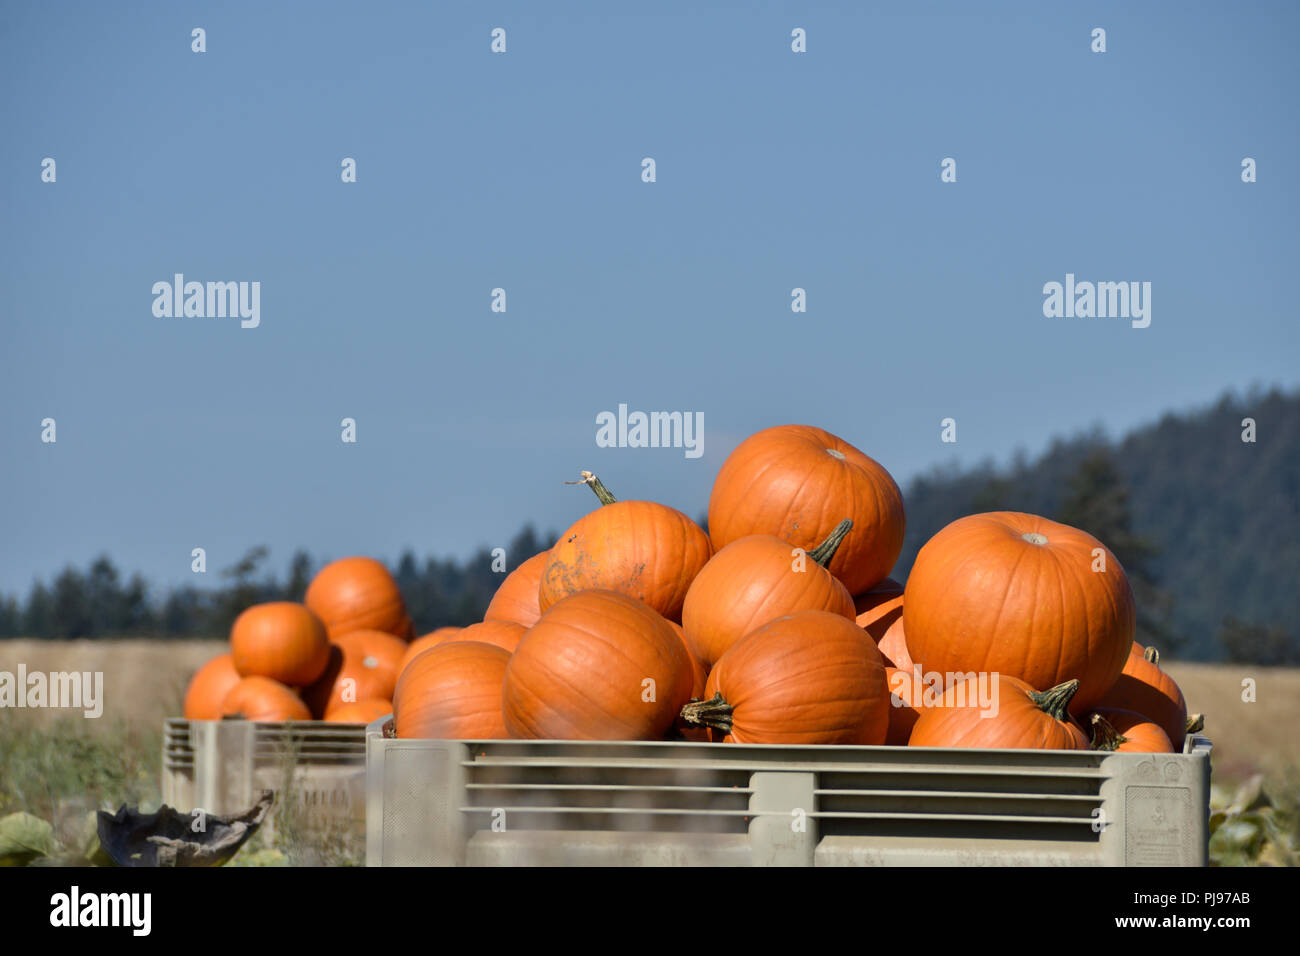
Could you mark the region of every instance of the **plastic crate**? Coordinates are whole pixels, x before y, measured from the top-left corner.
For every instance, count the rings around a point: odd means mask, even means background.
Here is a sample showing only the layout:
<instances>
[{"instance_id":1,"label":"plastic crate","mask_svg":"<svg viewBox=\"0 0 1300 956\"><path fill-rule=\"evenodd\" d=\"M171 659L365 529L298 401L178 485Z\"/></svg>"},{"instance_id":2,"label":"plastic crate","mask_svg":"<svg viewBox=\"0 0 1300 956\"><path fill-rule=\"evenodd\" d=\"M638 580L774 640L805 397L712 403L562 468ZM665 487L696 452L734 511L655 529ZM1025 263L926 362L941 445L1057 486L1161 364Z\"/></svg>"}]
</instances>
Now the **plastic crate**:
<instances>
[{"instance_id":1,"label":"plastic crate","mask_svg":"<svg viewBox=\"0 0 1300 956\"><path fill-rule=\"evenodd\" d=\"M364 725L312 722L263 723L239 720L199 721L171 718L164 720L161 789L163 802L182 810L200 809L213 814L235 813L252 806L261 790L269 789L277 792L277 804L262 827L273 832L282 800L290 796L302 812L297 816L303 831L329 832L352 831L359 840L364 831L366 729Z\"/></svg>"},{"instance_id":2,"label":"plastic crate","mask_svg":"<svg viewBox=\"0 0 1300 956\"><path fill-rule=\"evenodd\" d=\"M459 741L385 738L385 717L367 726L366 859L371 866L448 865L1059 865L1206 866L1211 742L1203 736L1188 736L1183 754L1109 754L1087 751L985 750L891 747L734 745L662 742Z\"/></svg>"}]
</instances>

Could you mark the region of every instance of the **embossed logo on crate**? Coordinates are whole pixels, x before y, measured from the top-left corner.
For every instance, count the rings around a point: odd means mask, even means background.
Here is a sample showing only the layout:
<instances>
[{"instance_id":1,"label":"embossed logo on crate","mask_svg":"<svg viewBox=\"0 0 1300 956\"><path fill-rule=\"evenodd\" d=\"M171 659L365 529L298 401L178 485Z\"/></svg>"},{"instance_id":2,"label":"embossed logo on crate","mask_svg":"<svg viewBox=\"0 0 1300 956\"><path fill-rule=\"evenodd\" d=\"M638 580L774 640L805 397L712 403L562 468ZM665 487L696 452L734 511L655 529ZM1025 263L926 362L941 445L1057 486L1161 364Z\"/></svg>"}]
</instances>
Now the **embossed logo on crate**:
<instances>
[{"instance_id":1,"label":"embossed logo on crate","mask_svg":"<svg viewBox=\"0 0 1300 956\"><path fill-rule=\"evenodd\" d=\"M1197 861L1193 859L1193 840L1197 830L1197 822L1193 819L1191 791L1185 787L1129 786L1125 792L1126 866L1195 865Z\"/></svg>"}]
</instances>

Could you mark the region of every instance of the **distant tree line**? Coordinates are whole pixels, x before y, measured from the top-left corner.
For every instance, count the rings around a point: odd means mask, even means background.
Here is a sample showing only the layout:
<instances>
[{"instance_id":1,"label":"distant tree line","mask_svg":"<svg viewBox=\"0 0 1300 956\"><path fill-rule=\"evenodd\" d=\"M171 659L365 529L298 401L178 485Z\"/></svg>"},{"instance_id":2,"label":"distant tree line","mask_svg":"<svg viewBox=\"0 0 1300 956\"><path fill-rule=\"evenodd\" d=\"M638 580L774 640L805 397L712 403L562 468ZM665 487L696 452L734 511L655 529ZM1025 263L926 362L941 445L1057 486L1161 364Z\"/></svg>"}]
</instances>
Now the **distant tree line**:
<instances>
[{"instance_id":1,"label":"distant tree line","mask_svg":"<svg viewBox=\"0 0 1300 956\"><path fill-rule=\"evenodd\" d=\"M0 596L0 638L100 638L129 637L205 638L226 636L235 617L253 603L282 600L301 601L318 566L305 551L293 554L283 577L265 567L269 549L258 546L218 574L221 583L215 587L181 586L155 596L139 573L125 579L107 555L95 559L86 571L69 565L48 584L37 580L23 602L12 596ZM485 547L468 560L426 558L422 563L410 550L403 554L392 569L420 634L444 625L467 625L480 620L505 572L493 570L493 556ZM515 536L506 549L506 572L554 543L556 533L540 536L531 525Z\"/></svg>"}]
</instances>

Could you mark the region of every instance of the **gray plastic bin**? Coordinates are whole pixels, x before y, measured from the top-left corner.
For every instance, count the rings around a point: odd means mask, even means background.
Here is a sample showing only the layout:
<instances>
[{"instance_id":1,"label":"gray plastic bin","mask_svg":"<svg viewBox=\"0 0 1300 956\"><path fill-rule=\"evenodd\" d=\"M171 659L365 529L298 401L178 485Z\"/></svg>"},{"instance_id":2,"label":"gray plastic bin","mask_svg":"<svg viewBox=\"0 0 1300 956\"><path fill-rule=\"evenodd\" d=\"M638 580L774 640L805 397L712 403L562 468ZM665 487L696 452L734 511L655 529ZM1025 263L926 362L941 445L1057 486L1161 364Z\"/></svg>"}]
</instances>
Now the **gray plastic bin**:
<instances>
[{"instance_id":1,"label":"gray plastic bin","mask_svg":"<svg viewBox=\"0 0 1300 956\"><path fill-rule=\"evenodd\" d=\"M385 738L386 716L367 726L366 851L367 865L1057 865L1206 866L1211 742L1203 736L1188 736L1183 754L1106 754L1088 751L978 750L890 747L733 745L661 742L459 741Z\"/></svg>"},{"instance_id":2,"label":"gray plastic bin","mask_svg":"<svg viewBox=\"0 0 1300 956\"><path fill-rule=\"evenodd\" d=\"M199 721L171 718L164 720L161 790L163 802L185 811L200 809L213 814L233 813L250 808L263 788L277 791L277 802L291 796L300 810L299 821L304 831L354 832L359 840L364 830L366 729L363 725L314 722L261 723L241 720ZM273 830L276 813L274 808L263 829Z\"/></svg>"}]
</instances>

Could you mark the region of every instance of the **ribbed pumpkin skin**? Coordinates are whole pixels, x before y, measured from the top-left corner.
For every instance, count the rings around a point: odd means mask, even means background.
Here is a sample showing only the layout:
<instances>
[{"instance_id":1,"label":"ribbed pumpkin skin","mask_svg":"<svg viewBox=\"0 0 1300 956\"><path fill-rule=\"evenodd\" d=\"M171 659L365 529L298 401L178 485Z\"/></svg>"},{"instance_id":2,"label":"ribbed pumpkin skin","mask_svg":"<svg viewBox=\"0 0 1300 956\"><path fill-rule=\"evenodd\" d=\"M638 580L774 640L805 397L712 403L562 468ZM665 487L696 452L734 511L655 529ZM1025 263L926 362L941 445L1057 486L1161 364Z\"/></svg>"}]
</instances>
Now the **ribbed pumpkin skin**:
<instances>
[{"instance_id":1,"label":"ribbed pumpkin skin","mask_svg":"<svg viewBox=\"0 0 1300 956\"><path fill-rule=\"evenodd\" d=\"M331 709L324 717L325 722L364 724L368 724L375 720L392 712L393 706L390 701L373 698L369 698L353 702L340 704Z\"/></svg>"},{"instance_id":2,"label":"ribbed pumpkin skin","mask_svg":"<svg viewBox=\"0 0 1300 956\"><path fill-rule=\"evenodd\" d=\"M1097 706L1138 713L1159 725L1176 747L1181 749L1186 730L1187 710L1183 694L1175 681L1155 664L1145 660L1143 646L1133 641L1122 673L1108 691L1098 701Z\"/></svg>"},{"instance_id":3,"label":"ribbed pumpkin skin","mask_svg":"<svg viewBox=\"0 0 1300 956\"><path fill-rule=\"evenodd\" d=\"M221 709L222 716L236 717L259 722L310 721L313 717L307 706L291 688L269 678L258 676L250 676L242 679L224 698Z\"/></svg>"},{"instance_id":4,"label":"ribbed pumpkin skin","mask_svg":"<svg viewBox=\"0 0 1300 956\"><path fill-rule=\"evenodd\" d=\"M495 620L512 621L529 628L540 618L539 591L542 575L550 556L550 551L545 551L528 559L507 575L491 600L484 615L484 621Z\"/></svg>"},{"instance_id":5,"label":"ribbed pumpkin skin","mask_svg":"<svg viewBox=\"0 0 1300 956\"><path fill-rule=\"evenodd\" d=\"M854 596L855 615L860 615L884 603L902 595L904 591L903 585L899 584L894 578L885 578L870 590Z\"/></svg>"},{"instance_id":6,"label":"ribbed pumpkin skin","mask_svg":"<svg viewBox=\"0 0 1300 956\"><path fill-rule=\"evenodd\" d=\"M1142 715L1128 711L1105 708L1097 708L1093 712L1101 716L1126 740L1115 749L1116 752L1145 752L1168 753L1174 752L1174 747L1167 733L1156 723Z\"/></svg>"},{"instance_id":7,"label":"ribbed pumpkin skin","mask_svg":"<svg viewBox=\"0 0 1300 956\"><path fill-rule=\"evenodd\" d=\"M922 695L914 689L915 679L911 672L887 666L886 671L887 686L890 692L890 706L888 730L884 744L903 746L908 744L911 733L920 715L922 700Z\"/></svg>"},{"instance_id":8,"label":"ribbed pumpkin skin","mask_svg":"<svg viewBox=\"0 0 1300 956\"><path fill-rule=\"evenodd\" d=\"M513 653L520 641L527 632L528 628L514 621L493 620L481 622L461 629L455 633L446 636L440 643L447 643L459 641L473 641L490 644L501 647L509 653Z\"/></svg>"},{"instance_id":9,"label":"ribbed pumpkin skin","mask_svg":"<svg viewBox=\"0 0 1300 956\"><path fill-rule=\"evenodd\" d=\"M948 525L922 547L907 581L903 616L910 654L927 672L996 672L1022 680L1036 688L1049 688L1075 678L1080 684L1070 712L1083 713L1103 696L1120 674L1136 629L1133 595L1118 559L1105 550L1105 572L1093 571L1094 551L1103 545L1085 532L1031 514L997 512L967 516ZM1023 536L1037 536L1046 543L1034 543Z\"/></svg>"},{"instance_id":10,"label":"ribbed pumpkin skin","mask_svg":"<svg viewBox=\"0 0 1300 956\"><path fill-rule=\"evenodd\" d=\"M502 718L502 692L504 676L512 655L498 646L468 641L451 641L424 652L405 669L398 683L394 700L394 724L397 737L444 739L504 739L509 736Z\"/></svg>"},{"instance_id":11,"label":"ribbed pumpkin skin","mask_svg":"<svg viewBox=\"0 0 1300 956\"><path fill-rule=\"evenodd\" d=\"M329 644L324 626L317 616L304 606L293 602L269 602L249 607L236 618L231 631L231 653L234 665L241 676L261 676L292 686L304 686L316 680L324 670L329 660Z\"/></svg>"},{"instance_id":12,"label":"ribbed pumpkin skin","mask_svg":"<svg viewBox=\"0 0 1300 956\"><path fill-rule=\"evenodd\" d=\"M547 610L520 642L505 674L502 714L511 737L580 740L661 740L691 695L695 672L686 646L669 622L641 601L610 590L585 590L563 599ZM654 701L643 701L644 680L654 680Z\"/></svg>"},{"instance_id":13,"label":"ribbed pumpkin skin","mask_svg":"<svg viewBox=\"0 0 1300 956\"><path fill-rule=\"evenodd\" d=\"M914 664L907 646L902 616L898 616L886 630L878 644L878 649L887 665L910 672L913 668Z\"/></svg>"},{"instance_id":14,"label":"ribbed pumpkin skin","mask_svg":"<svg viewBox=\"0 0 1300 956\"><path fill-rule=\"evenodd\" d=\"M851 619L829 611L802 611L773 620L735 643L719 660L710 673L704 696L706 702L719 692L731 707L733 723L730 733L713 732L725 742L764 744L882 744L886 740L891 708L884 665L873 642Z\"/></svg>"},{"instance_id":15,"label":"ribbed pumpkin skin","mask_svg":"<svg viewBox=\"0 0 1300 956\"><path fill-rule=\"evenodd\" d=\"M1074 722L1059 720L1042 710L1030 696L1034 689L1022 680L998 674L996 688L989 689L996 694L997 712L994 717L985 716L978 700L978 690L971 680L949 687L944 692L941 703L931 707L923 707L909 739L909 746L965 748L1077 750L1090 748L1088 738ZM963 693L965 706L957 706Z\"/></svg>"},{"instance_id":16,"label":"ribbed pumpkin skin","mask_svg":"<svg viewBox=\"0 0 1300 956\"><path fill-rule=\"evenodd\" d=\"M799 571L794 570L793 545L772 535L752 535L736 540L717 552L699 572L686 595L682 613L682 625L690 651L707 667L711 667L735 642L773 619L802 610L826 610L851 620L855 609L851 595L839 580L805 554Z\"/></svg>"},{"instance_id":17,"label":"ribbed pumpkin skin","mask_svg":"<svg viewBox=\"0 0 1300 956\"><path fill-rule=\"evenodd\" d=\"M539 606L544 613L561 599L585 590L612 590L640 600L665 617L680 622L683 602L691 583L713 554L709 539L694 521L678 510L649 501L619 501L601 506L576 522L561 537L549 553L539 587Z\"/></svg>"},{"instance_id":18,"label":"ribbed pumpkin skin","mask_svg":"<svg viewBox=\"0 0 1300 956\"><path fill-rule=\"evenodd\" d=\"M847 442L819 428L799 424L768 428L747 438L725 459L713 487L708 512L709 532L715 551L746 535L771 534L809 551L826 538L842 519L852 519L854 529L829 563L829 570L845 584L851 595L867 591L888 576L902 549L905 523L903 497L896 483L882 466Z\"/></svg>"},{"instance_id":19,"label":"ribbed pumpkin skin","mask_svg":"<svg viewBox=\"0 0 1300 956\"><path fill-rule=\"evenodd\" d=\"M205 663L194 675L187 689L183 707L184 718L191 720L221 720L221 708L225 697L241 679L230 654L223 654Z\"/></svg>"},{"instance_id":20,"label":"ribbed pumpkin skin","mask_svg":"<svg viewBox=\"0 0 1300 956\"><path fill-rule=\"evenodd\" d=\"M337 560L323 567L311 582L306 593L305 602L324 622L331 640L343 634L363 630L379 630L408 640L414 635L414 628L395 580L382 563L367 557L355 556Z\"/></svg>"},{"instance_id":21,"label":"ribbed pumpkin skin","mask_svg":"<svg viewBox=\"0 0 1300 956\"><path fill-rule=\"evenodd\" d=\"M353 632L334 638L330 661L323 675L302 693L313 714L323 717L336 706L369 698L391 700L407 647L405 642L389 633L369 630Z\"/></svg>"},{"instance_id":22,"label":"ribbed pumpkin skin","mask_svg":"<svg viewBox=\"0 0 1300 956\"><path fill-rule=\"evenodd\" d=\"M399 673L416 657L424 651L443 642L462 630L462 627L444 626L412 640L408 645L403 658L399 665Z\"/></svg>"}]
</instances>

